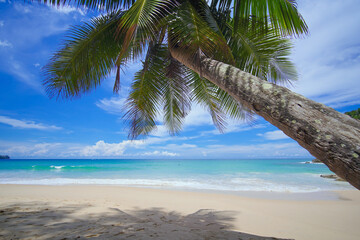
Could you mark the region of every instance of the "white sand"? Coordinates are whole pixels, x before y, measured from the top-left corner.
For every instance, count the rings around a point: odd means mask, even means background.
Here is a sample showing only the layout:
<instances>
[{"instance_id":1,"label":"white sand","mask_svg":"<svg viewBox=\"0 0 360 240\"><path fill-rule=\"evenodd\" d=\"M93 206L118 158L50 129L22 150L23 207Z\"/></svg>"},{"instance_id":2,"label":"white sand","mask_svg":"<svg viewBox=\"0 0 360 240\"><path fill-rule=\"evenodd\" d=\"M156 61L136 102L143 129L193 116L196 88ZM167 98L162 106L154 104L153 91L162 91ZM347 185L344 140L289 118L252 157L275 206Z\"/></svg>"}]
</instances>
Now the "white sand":
<instances>
[{"instance_id":1,"label":"white sand","mask_svg":"<svg viewBox=\"0 0 360 240\"><path fill-rule=\"evenodd\" d=\"M282 239L313 240L320 239L333 240L360 239L360 190L337 192L338 200L289 200L289 194L284 194L288 200L279 200L281 194L277 195L277 199L269 199L210 193L186 192L113 186L75 185L68 186L0 185L0 239L255 239Z\"/></svg>"}]
</instances>

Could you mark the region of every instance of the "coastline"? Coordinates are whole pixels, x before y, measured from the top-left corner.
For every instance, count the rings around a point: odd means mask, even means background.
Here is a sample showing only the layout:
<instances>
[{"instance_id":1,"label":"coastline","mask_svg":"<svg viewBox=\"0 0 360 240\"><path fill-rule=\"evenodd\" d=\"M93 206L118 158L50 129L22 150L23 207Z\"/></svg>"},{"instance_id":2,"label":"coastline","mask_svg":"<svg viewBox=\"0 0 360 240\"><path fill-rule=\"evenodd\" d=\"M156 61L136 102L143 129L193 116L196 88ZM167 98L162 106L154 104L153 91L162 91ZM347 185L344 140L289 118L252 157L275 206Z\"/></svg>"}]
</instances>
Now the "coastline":
<instances>
[{"instance_id":1,"label":"coastline","mask_svg":"<svg viewBox=\"0 0 360 240\"><path fill-rule=\"evenodd\" d=\"M330 192L321 194L330 194L331 198L319 197L319 193L267 193L255 193L245 192L236 195L229 193L169 190L118 186L80 185L46 186L36 185L0 185L0 209L2 213L0 217L0 239L6 239L10 237L21 239L32 237L37 239L62 238L80 238L120 239L124 238L135 239L148 239L152 236L156 239L192 239L217 238L234 239L240 238L247 239L269 239L273 237L281 239L356 239L360 234L358 226L360 219L360 191L352 190ZM309 197L300 197L305 195Z\"/></svg>"}]
</instances>

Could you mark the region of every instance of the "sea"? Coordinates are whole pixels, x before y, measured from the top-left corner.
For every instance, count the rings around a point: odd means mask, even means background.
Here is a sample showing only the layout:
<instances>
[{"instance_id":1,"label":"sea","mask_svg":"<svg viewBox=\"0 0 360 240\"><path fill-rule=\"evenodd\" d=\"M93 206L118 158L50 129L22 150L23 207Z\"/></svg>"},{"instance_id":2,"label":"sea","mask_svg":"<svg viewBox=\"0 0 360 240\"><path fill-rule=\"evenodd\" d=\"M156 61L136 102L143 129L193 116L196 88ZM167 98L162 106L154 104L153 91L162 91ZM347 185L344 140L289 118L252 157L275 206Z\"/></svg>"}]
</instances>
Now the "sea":
<instances>
[{"instance_id":1,"label":"sea","mask_svg":"<svg viewBox=\"0 0 360 240\"><path fill-rule=\"evenodd\" d=\"M346 182L341 182L320 177L321 174L333 174L324 164L305 163L310 159L240 159L236 160L220 159L141 159L7 159L0 161L0 184L61 185L112 185L166 189L174 189L194 191L217 191L234 193L245 191L291 192L298 193L355 189Z\"/></svg>"}]
</instances>

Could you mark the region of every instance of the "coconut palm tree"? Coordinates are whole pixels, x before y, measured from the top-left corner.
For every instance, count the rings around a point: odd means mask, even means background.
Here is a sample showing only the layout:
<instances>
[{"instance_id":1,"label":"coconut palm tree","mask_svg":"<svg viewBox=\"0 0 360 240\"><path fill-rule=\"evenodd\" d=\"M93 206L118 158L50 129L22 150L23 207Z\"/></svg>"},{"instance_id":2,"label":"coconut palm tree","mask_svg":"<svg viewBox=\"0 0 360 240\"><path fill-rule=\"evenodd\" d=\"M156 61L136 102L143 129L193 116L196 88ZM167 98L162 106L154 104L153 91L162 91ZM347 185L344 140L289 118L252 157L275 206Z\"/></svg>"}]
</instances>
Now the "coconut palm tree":
<instances>
[{"instance_id":1,"label":"coconut palm tree","mask_svg":"<svg viewBox=\"0 0 360 240\"><path fill-rule=\"evenodd\" d=\"M131 139L149 133L156 127L156 116L162 110L165 124L171 134L175 134L181 130L181 124L191 108L190 101L195 101L208 109L216 126L222 130L226 124L226 116L238 119L254 114L260 115L295 140L317 158L321 160L335 173L360 190L360 126L359 122L324 105L310 100L277 84L296 80L296 72L288 57L291 44L289 38L305 36L308 30L306 24L297 10L295 0L185 0L43 0L48 4L59 5L68 3L105 12L106 13L70 30L68 37L61 49L53 57L45 69L45 85L49 96L68 98L76 97L97 87L104 78L115 72L114 92L119 91L121 70L130 62L143 59L143 68L135 74L129 97L125 105L127 109L124 118L129 122Z\"/></svg>"}]
</instances>

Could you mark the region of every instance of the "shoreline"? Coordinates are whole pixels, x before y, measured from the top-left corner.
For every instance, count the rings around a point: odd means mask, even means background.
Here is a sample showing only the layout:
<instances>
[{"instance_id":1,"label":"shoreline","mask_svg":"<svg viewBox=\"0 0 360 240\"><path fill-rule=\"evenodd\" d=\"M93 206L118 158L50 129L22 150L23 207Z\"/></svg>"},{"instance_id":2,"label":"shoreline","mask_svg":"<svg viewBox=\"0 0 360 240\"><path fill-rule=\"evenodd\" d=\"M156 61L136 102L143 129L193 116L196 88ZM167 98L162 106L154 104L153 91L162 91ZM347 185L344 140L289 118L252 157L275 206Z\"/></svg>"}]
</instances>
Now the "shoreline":
<instances>
[{"instance_id":1,"label":"shoreline","mask_svg":"<svg viewBox=\"0 0 360 240\"><path fill-rule=\"evenodd\" d=\"M229 194L144 188L115 186L81 185L47 186L31 185L0 185L0 227L0 239L6 239L15 234L20 239L31 236L36 239L74 238L78 237L91 239L90 234L105 239L149 239L151 234L156 239L202 239L207 238L222 239L269 239L273 237L281 239L356 239L360 234L360 230L357 223L360 222L360 191L350 190L332 192L338 199L272 199L248 195L242 196Z\"/></svg>"},{"instance_id":2,"label":"shoreline","mask_svg":"<svg viewBox=\"0 0 360 240\"><path fill-rule=\"evenodd\" d=\"M2 186L20 186L24 187L28 186L39 187L103 187L131 189L142 189L157 190L194 193L215 194L235 196L250 198L264 199L273 200L300 200L304 201L321 200L337 200L341 199L340 193L346 192L350 192L354 191L357 192L358 190L354 188L352 189L321 190L313 191L287 191L265 190L239 190L235 191L212 189L187 188L179 187L168 186L136 185L114 184L92 184L94 183L86 184L55 184L57 185L49 184L26 184L0 183L0 190Z\"/></svg>"}]
</instances>

